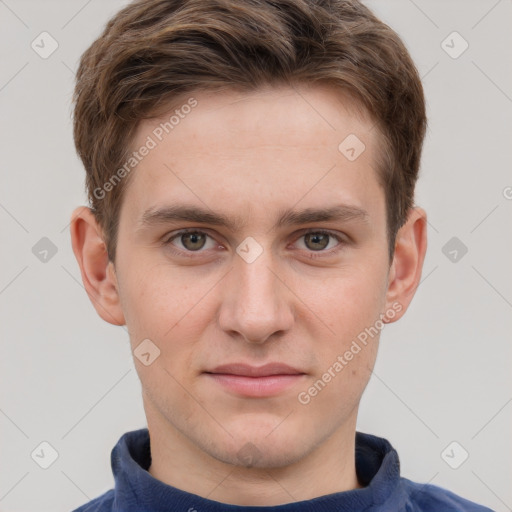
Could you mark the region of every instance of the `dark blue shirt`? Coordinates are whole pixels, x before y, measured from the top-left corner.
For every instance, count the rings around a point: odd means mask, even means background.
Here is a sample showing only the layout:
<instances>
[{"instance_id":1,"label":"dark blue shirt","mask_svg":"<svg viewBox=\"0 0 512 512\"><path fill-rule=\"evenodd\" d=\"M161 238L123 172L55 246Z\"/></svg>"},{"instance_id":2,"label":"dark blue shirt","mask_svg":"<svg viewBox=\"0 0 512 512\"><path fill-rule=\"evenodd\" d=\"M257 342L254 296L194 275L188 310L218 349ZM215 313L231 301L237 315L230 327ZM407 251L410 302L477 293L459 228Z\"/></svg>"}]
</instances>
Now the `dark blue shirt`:
<instances>
[{"instance_id":1,"label":"dark blue shirt","mask_svg":"<svg viewBox=\"0 0 512 512\"><path fill-rule=\"evenodd\" d=\"M73 512L281 512L326 512L330 511L345 512L493 512L487 508L464 499L449 491L433 485L415 483L400 476L400 467L397 452L386 439L356 432L356 472L362 488L325 495L309 500L270 507L229 505L203 498L168 485L156 479L148 473L151 461L149 432L146 428L126 433L122 436L112 451L111 460L116 487Z\"/></svg>"}]
</instances>

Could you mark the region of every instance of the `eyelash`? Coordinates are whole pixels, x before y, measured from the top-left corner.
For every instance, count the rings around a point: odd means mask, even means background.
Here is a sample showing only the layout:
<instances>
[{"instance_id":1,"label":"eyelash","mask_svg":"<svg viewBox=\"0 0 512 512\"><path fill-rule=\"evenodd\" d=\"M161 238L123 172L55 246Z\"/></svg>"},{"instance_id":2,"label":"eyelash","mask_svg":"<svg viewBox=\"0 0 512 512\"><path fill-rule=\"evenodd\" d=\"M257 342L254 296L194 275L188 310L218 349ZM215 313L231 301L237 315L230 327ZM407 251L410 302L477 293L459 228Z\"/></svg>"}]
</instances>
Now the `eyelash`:
<instances>
[{"instance_id":1,"label":"eyelash","mask_svg":"<svg viewBox=\"0 0 512 512\"><path fill-rule=\"evenodd\" d=\"M301 233L296 240L297 240L309 234L318 234L327 235L337 240L339 243L335 248L325 251L326 250L314 251L310 250L308 256L312 258L319 258L331 256L338 253L347 243L347 241L337 234L327 230L319 229L310 229ZM173 255L184 257L193 258L196 254L200 254L206 251L201 250L195 251L184 251L175 249L171 242L182 235L188 233L193 233L204 234L213 239L213 237L208 233L202 230L189 228L180 231L173 234L169 237L165 237L162 244L167 247Z\"/></svg>"}]
</instances>

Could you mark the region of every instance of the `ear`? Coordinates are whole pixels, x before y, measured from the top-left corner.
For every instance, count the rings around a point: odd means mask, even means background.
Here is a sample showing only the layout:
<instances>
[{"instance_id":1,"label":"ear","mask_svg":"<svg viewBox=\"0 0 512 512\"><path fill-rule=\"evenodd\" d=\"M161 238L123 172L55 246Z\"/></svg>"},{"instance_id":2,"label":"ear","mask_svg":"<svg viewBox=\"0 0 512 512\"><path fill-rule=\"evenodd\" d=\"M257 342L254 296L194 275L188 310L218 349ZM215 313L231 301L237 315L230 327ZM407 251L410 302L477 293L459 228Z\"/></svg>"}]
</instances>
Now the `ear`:
<instances>
[{"instance_id":1,"label":"ear","mask_svg":"<svg viewBox=\"0 0 512 512\"><path fill-rule=\"evenodd\" d=\"M114 325L124 325L125 321L119 298L117 279L113 262L109 260L103 236L103 232L90 208L80 207L73 211L70 228L73 251L79 265L84 286L91 302L102 319Z\"/></svg>"},{"instance_id":2,"label":"ear","mask_svg":"<svg viewBox=\"0 0 512 512\"><path fill-rule=\"evenodd\" d=\"M391 323L401 318L407 309L413 297L420 282L423 264L427 246L427 221L426 212L422 209L417 207L410 210L407 221L399 230L396 237L393 261L390 268L386 298L386 311L394 311L393 315L388 315L383 319L384 323Z\"/></svg>"}]
</instances>

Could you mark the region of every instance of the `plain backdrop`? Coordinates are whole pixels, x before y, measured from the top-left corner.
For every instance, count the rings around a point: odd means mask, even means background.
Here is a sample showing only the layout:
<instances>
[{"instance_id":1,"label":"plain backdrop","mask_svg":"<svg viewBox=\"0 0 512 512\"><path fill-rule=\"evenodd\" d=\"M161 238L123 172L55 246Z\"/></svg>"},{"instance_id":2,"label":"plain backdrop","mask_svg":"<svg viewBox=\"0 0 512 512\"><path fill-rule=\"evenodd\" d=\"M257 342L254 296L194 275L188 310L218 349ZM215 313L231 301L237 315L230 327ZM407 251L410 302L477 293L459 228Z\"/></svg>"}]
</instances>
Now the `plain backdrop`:
<instances>
[{"instance_id":1,"label":"plain backdrop","mask_svg":"<svg viewBox=\"0 0 512 512\"><path fill-rule=\"evenodd\" d=\"M366 3L404 39L422 76L428 105L429 122L416 201L429 212L429 246L421 284L406 317L384 329L374 375L363 397L357 429L385 437L398 449L403 475L415 481L437 484L500 512L512 510L512 401L511 342L512 322L512 172L512 29L512 2L508 0L386 0ZM126 2L118 0L0 0L0 52L1 166L0 217L2 240L0 255L0 337L0 511L68 511L113 487L109 453L123 432L145 427L140 388L131 357L126 330L102 322L86 296L71 248L68 224L72 208L85 203L84 172L72 146L71 102L77 59L99 34L107 20ZM35 455L43 450L59 456L49 468L41 468ZM41 54L57 45L55 51L44 59Z\"/></svg>"}]
</instances>

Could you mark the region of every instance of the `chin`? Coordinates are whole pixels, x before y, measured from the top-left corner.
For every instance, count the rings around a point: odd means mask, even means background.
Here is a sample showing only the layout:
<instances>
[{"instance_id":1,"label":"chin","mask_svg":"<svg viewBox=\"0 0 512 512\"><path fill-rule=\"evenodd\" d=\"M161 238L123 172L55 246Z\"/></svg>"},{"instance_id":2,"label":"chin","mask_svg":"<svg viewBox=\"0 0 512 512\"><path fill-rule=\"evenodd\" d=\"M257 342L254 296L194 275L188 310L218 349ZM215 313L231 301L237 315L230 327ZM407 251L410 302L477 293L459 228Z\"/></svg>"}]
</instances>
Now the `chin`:
<instances>
[{"instance_id":1,"label":"chin","mask_svg":"<svg viewBox=\"0 0 512 512\"><path fill-rule=\"evenodd\" d=\"M275 431L269 435L270 429L264 431L248 427L242 431L232 433L233 437L222 441L211 439L208 447L204 447L211 456L223 462L231 465L249 468L275 468L284 467L299 461L312 450L314 446L308 447L304 442L304 437L297 432L284 428L279 434Z\"/></svg>"},{"instance_id":2,"label":"chin","mask_svg":"<svg viewBox=\"0 0 512 512\"><path fill-rule=\"evenodd\" d=\"M297 446L288 450L282 448L269 448L249 442L241 444L237 449L223 452L211 453L213 457L227 464L244 468L269 469L286 467L299 461L307 454L297 451ZM303 451L305 447L301 447Z\"/></svg>"}]
</instances>

